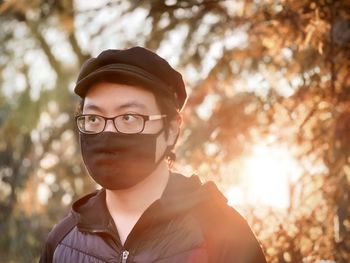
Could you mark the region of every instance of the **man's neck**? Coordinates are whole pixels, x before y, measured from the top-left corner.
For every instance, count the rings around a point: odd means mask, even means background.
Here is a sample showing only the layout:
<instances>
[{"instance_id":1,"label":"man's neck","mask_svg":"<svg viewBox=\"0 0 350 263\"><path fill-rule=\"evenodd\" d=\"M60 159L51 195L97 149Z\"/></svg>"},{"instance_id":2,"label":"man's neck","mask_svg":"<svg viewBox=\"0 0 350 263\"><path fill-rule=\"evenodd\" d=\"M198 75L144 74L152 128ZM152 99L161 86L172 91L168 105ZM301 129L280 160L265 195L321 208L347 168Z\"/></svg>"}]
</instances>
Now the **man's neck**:
<instances>
[{"instance_id":1,"label":"man's neck","mask_svg":"<svg viewBox=\"0 0 350 263\"><path fill-rule=\"evenodd\" d=\"M123 190L106 190L106 201L107 207L116 225L121 243L124 244L130 232L145 210L155 201L160 198L167 184L169 177L169 171L166 162L161 162L153 173L136 185L130 188Z\"/></svg>"},{"instance_id":2,"label":"man's neck","mask_svg":"<svg viewBox=\"0 0 350 263\"><path fill-rule=\"evenodd\" d=\"M167 184L169 177L169 171L166 163L162 161L158 166L154 172L142 181L136 185L130 188L121 190L106 190L106 200L107 206L109 210L112 215L116 213L126 214L133 215L140 215L156 200L160 198Z\"/></svg>"}]
</instances>

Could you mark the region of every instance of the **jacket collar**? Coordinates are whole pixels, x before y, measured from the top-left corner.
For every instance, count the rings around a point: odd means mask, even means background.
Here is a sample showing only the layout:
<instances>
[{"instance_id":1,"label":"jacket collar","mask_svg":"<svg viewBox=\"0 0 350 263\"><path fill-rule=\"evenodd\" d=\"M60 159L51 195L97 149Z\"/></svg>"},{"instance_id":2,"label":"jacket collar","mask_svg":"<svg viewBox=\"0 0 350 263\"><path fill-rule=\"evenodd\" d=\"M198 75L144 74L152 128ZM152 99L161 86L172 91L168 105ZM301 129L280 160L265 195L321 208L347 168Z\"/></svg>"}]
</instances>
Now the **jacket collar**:
<instances>
[{"instance_id":1,"label":"jacket collar","mask_svg":"<svg viewBox=\"0 0 350 263\"><path fill-rule=\"evenodd\" d=\"M186 177L182 175L174 173L171 173L166 187L160 199L155 201L144 213L141 217L143 219L137 227L142 228L149 223L149 221L154 219L162 221L187 211L200 204L215 201L227 202L226 201L225 197L219 192L214 183L210 182L203 185L202 184L197 176ZM101 189L90 194L80 199L73 204L72 209L73 214L78 217L78 228L82 231L95 232L101 232L108 233L115 237L118 236L116 227L106 205L106 193L105 189Z\"/></svg>"},{"instance_id":2,"label":"jacket collar","mask_svg":"<svg viewBox=\"0 0 350 263\"><path fill-rule=\"evenodd\" d=\"M78 221L77 226L80 231L87 232L102 233L106 233L106 232L115 237L118 235L115 225L106 205L105 198L106 200L106 193L104 189L100 189L80 199L74 203L72 207L72 211L73 215L77 217Z\"/></svg>"}]
</instances>

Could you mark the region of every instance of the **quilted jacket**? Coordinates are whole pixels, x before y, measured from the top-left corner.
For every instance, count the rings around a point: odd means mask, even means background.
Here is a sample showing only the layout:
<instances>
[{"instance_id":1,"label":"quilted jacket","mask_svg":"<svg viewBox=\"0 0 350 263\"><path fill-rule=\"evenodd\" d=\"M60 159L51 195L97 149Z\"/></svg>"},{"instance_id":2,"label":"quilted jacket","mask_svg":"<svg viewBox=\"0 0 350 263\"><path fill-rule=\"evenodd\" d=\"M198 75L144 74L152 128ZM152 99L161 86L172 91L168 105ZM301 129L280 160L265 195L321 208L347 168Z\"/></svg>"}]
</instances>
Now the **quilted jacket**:
<instances>
[{"instance_id":1,"label":"quilted jacket","mask_svg":"<svg viewBox=\"0 0 350 263\"><path fill-rule=\"evenodd\" d=\"M53 248L52 240L66 221L65 219L55 227L50 233L41 257L41 263L88 263L119 262L138 263L155 262L159 263L172 262L201 262L266 263L261 247L247 223L237 211L227 205L225 198L216 187L214 183L201 184L200 180L195 176L188 178L178 174L172 174L161 198L153 203L143 214L130 233L124 245L121 244L116 227L105 203L105 189L100 190L86 196L74 203L69 217L73 217L76 223L57 245Z\"/></svg>"}]
</instances>

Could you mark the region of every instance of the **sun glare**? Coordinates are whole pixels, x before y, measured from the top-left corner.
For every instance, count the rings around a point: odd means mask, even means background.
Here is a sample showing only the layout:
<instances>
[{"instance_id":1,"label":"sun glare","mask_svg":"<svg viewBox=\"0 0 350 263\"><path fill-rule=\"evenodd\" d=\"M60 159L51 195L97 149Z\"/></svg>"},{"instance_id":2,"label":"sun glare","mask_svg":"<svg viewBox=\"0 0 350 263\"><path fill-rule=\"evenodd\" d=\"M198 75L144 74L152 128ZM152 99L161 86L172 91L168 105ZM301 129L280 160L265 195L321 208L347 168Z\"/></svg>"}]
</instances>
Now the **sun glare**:
<instances>
[{"instance_id":1,"label":"sun glare","mask_svg":"<svg viewBox=\"0 0 350 263\"><path fill-rule=\"evenodd\" d=\"M229 189L226 193L230 205L242 205L247 204L259 207L260 206L264 206L284 209L289 206L289 185L295 181L301 174L301 169L287 148L267 146L262 144L255 147L251 156L247 157L242 165L242 180L240 184Z\"/></svg>"}]
</instances>

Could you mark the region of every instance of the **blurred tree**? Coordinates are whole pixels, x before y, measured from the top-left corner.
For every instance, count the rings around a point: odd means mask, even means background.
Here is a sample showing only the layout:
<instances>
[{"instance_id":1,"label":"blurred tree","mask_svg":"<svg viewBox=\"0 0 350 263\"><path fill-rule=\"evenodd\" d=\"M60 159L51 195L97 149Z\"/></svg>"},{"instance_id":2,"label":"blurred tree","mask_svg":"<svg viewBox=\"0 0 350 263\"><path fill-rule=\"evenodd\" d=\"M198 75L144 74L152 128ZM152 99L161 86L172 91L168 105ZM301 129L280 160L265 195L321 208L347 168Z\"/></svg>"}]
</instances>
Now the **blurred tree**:
<instances>
[{"instance_id":1,"label":"blurred tree","mask_svg":"<svg viewBox=\"0 0 350 263\"><path fill-rule=\"evenodd\" d=\"M35 1L31 2L17 1L7 1L2 4L0 21L2 28L0 34L2 54L0 62L2 81L0 110L1 114L0 173L1 183L0 192L1 230L3 234L0 239L0 258L2 262L28 262L28 258L36 262L39 250L47 232L58 219L66 212L62 206L62 202L67 204L78 195L92 188L92 184L82 179L82 167L75 145L76 140L73 131L73 116L75 100L68 88L77 69L72 57L69 63L60 60L59 54L55 53L49 39L47 26L58 29L71 46L76 59L81 63L85 58L79 49L75 38L67 25L60 21L65 19L65 10L72 10L68 5L65 9L57 3ZM44 79L46 72L52 73L53 77Z\"/></svg>"},{"instance_id":2,"label":"blurred tree","mask_svg":"<svg viewBox=\"0 0 350 263\"><path fill-rule=\"evenodd\" d=\"M283 144L294 151L304 169L304 175L290 185L290 207L285 215L270 210L262 219L249 210L247 216L263 243L269 262L316 262L322 259L344 262L350 262L350 139L350 3L346 0L254 1L206 0L100 1L92 3L81 1L27 1L12 0L0 2L0 79L2 83L0 93L0 217L1 221L0 258L2 262L28 262L29 257L36 261L40 245L48 230L65 213L71 201L94 187L81 164L72 119L76 100L70 90L80 64L91 54L96 55L101 49L143 45L159 52L184 73L189 88L190 98L184 113L186 124L178 151L178 167L190 164L205 179L214 179L224 189L240 178L233 173L227 175L227 171L239 156L247 154L257 141L272 137L275 144Z\"/></svg>"}]
</instances>

